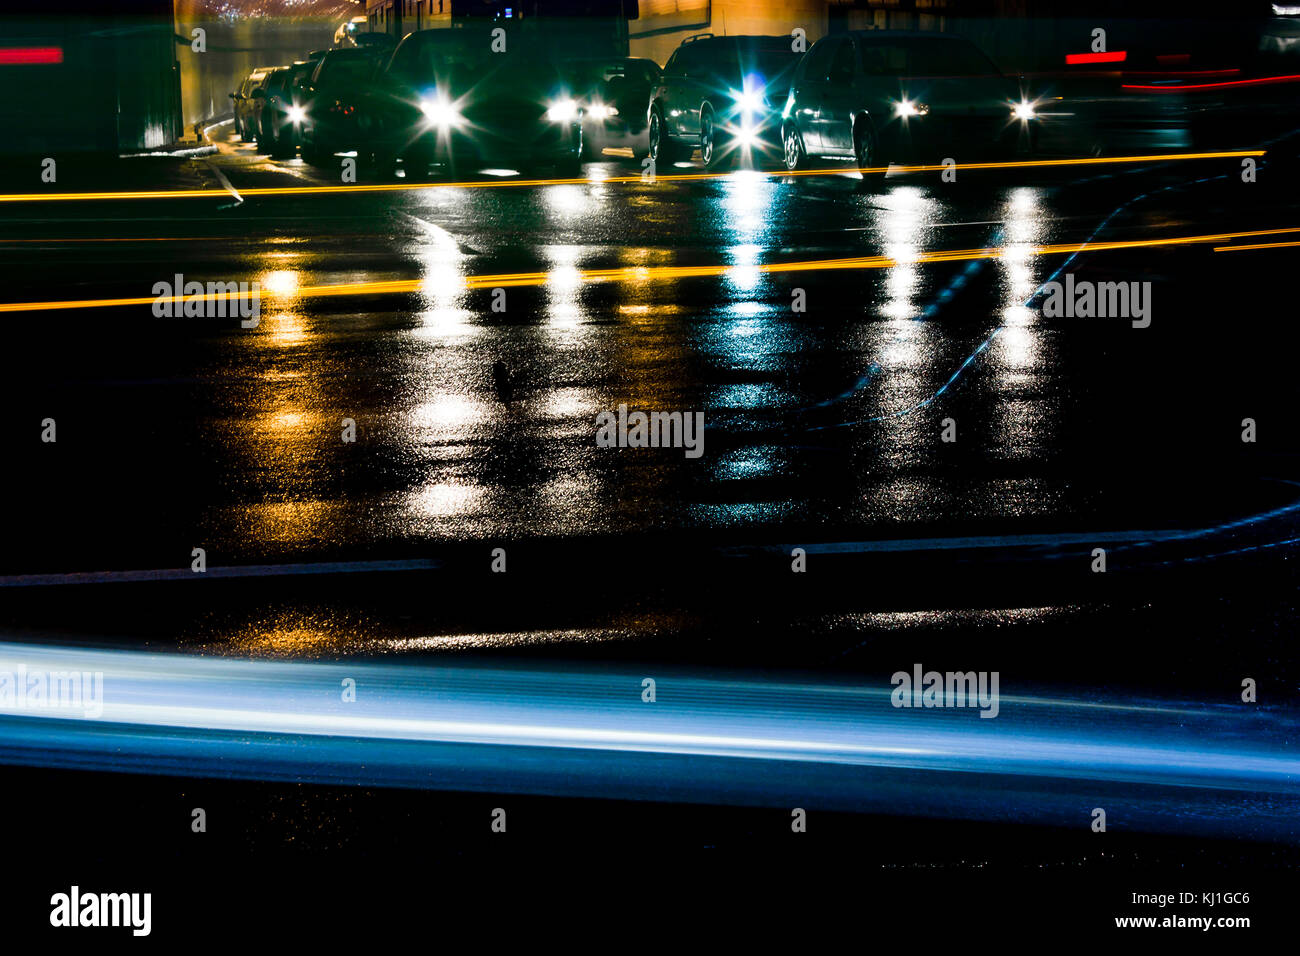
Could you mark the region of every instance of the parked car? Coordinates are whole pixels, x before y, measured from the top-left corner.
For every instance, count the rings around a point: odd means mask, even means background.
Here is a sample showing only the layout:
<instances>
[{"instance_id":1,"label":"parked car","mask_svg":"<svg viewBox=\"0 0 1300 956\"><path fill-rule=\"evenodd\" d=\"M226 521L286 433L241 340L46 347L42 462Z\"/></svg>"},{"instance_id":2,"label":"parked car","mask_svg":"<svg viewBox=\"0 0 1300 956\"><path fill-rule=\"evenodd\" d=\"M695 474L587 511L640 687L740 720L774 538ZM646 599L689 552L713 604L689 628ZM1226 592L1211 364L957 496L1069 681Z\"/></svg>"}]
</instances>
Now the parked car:
<instances>
[{"instance_id":1,"label":"parked car","mask_svg":"<svg viewBox=\"0 0 1300 956\"><path fill-rule=\"evenodd\" d=\"M687 158L698 145L704 164L712 169L738 159L780 155L780 115L800 54L793 51L791 36L716 36L704 34L688 38L671 56L650 99L647 116L650 156L658 163L668 163Z\"/></svg>"},{"instance_id":2,"label":"parked car","mask_svg":"<svg viewBox=\"0 0 1300 956\"><path fill-rule=\"evenodd\" d=\"M301 127L306 117L304 85L310 78L317 64L311 61L299 61L288 67L276 68L267 79L260 118L261 126L258 142L259 149L277 158L292 157L301 139Z\"/></svg>"},{"instance_id":3,"label":"parked car","mask_svg":"<svg viewBox=\"0 0 1300 956\"><path fill-rule=\"evenodd\" d=\"M378 167L391 170L394 157L402 159L405 176L423 177L434 162L454 169L469 164L531 168L557 165L572 173L579 167L582 149L582 109L571 89L571 78L544 48L513 44L509 53L492 54L490 40L472 31L427 30L411 34L402 40L376 86L377 92L371 101L380 131L374 151Z\"/></svg>"},{"instance_id":4,"label":"parked car","mask_svg":"<svg viewBox=\"0 0 1300 956\"><path fill-rule=\"evenodd\" d=\"M626 57L569 60L564 67L571 77L571 89L581 111L584 152L587 157L599 157L605 148L630 149L636 157L648 153L647 118L646 105L662 74L658 65L650 59Z\"/></svg>"},{"instance_id":5,"label":"parked car","mask_svg":"<svg viewBox=\"0 0 1300 956\"><path fill-rule=\"evenodd\" d=\"M891 161L923 160L935 163L946 157L1008 156L1030 137L1035 116L1032 102L1022 97L1019 82L1006 76L970 41L950 35L894 31L866 31L826 37L814 44L800 62L781 118L784 164L791 170L807 166L810 157L852 158L859 168L881 168Z\"/></svg>"},{"instance_id":6,"label":"parked car","mask_svg":"<svg viewBox=\"0 0 1300 956\"><path fill-rule=\"evenodd\" d=\"M308 81L301 86L303 115L300 127L302 158L313 165L331 163L334 153L365 149L372 137L373 113L366 108L380 60L375 48L332 49L324 53Z\"/></svg>"},{"instance_id":7,"label":"parked car","mask_svg":"<svg viewBox=\"0 0 1300 956\"><path fill-rule=\"evenodd\" d=\"M237 91L230 93L229 97L233 102L234 122L237 133L244 142L255 141L258 129L257 116L260 111L262 91L267 77L272 68L262 67L251 72L241 84Z\"/></svg>"}]
</instances>

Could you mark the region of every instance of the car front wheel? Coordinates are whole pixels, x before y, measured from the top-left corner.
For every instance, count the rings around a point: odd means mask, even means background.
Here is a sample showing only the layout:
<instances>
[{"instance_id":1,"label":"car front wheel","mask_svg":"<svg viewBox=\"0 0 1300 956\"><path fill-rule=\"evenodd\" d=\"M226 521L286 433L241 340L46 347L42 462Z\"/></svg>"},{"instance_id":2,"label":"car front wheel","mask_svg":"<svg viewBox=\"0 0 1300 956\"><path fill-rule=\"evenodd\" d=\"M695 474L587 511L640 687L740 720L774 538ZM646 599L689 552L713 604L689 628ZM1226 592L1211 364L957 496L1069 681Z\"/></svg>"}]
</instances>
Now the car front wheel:
<instances>
[{"instance_id":1,"label":"car front wheel","mask_svg":"<svg viewBox=\"0 0 1300 956\"><path fill-rule=\"evenodd\" d=\"M701 121L701 159L707 169L718 169L725 165L727 159L726 150L721 142L721 138L713 114L706 112Z\"/></svg>"},{"instance_id":2,"label":"car front wheel","mask_svg":"<svg viewBox=\"0 0 1300 956\"><path fill-rule=\"evenodd\" d=\"M670 164L676 161L681 154L681 150L668 133L662 116L657 109L651 116L648 133L649 139L649 155L656 165L663 164Z\"/></svg>"},{"instance_id":3,"label":"car front wheel","mask_svg":"<svg viewBox=\"0 0 1300 956\"><path fill-rule=\"evenodd\" d=\"M327 160L332 154L326 152L313 144L304 143L301 148L301 156L304 162L315 167L321 167L325 165Z\"/></svg>"},{"instance_id":4,"label":"car front wheel","mask_svg":"<svg viewBox=\"0 0 1300 956\"><path fill-rule=\"evenodd\" d=\"M866 120L854 124L854 160L857 168L862 171L863 180L873 181L884 178L886 170L880 166L882 162L878 148L878 141L874 132Z\"/></svg>"},{"instance_id":5,"label":"car front wheel","mask_svg":"<svg viewBox=\"0 0 1300 956\"><path fill-rule=\"evenodd\" d=\"M792 171L807 169L810 164L803 144L802 137L797 128L792 124L783 131L783 156L786 169Z\"/></svg>"}]
</instances>

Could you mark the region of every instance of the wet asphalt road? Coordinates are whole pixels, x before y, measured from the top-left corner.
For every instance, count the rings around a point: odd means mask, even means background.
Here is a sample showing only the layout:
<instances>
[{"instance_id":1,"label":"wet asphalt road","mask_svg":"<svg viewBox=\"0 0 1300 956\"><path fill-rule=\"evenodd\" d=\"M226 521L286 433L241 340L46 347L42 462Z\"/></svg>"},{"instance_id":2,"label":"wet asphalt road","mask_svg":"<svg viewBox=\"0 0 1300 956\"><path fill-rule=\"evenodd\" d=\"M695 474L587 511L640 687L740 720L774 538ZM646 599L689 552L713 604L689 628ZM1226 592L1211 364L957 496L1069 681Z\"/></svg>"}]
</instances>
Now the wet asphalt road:
<instances>
[{"instance_id":1,"label":"wet asphalt road","mask_svg":"<svg viewBox=\"0 0 1300 956\"><path fill-rule=\"evenodd\" d=\"M1044 169L898 175L868 186L853 172L795 179L745 173L675 182L599 182L640 172L630 159L587 164L588 184L520 185L498 170L490 187L244 197L255 187L330 185L326 174L225 138L211 159L125 161L95 188L229 188L228 197L6 204L0 227L6 302L143 297L177 273L202 281L258 281L267 294L257 329L226 319L155 318L149 305L8 313L3 372L11 457L4 478L10 510L1 557L7 625L34 638L109 636L243 653L331 654L514 648L655 647L668 656L790 665L838 666L884 635L924 634L932 641L1009 628L1033 645L1143 619L1155 630L1204 627L1210 645L1291 619L1289 557L1299 496L1288 280L1294 249L1216 252L1215 246L1288 240L1289 234L1037 255L1040 245L1161 240L1300 227L1293 188L1295 140L1272 145L1255 183L1242 183L1239 158ZM1121 319L1048 318L1026 302L1062 266L1079 280L1152 283L1150 328ZM595 415L619 407L704 412L705 451L596 448ZM833 573L790 602L789 550L798 544ZM406 279L416 290L318 297L301 288ZM147 583L156 570L186 579L193 547L232 576ZM487 575L491 547L510 552L510 598ZM1096 543L1112 547L1107 578L1088 572ZM884 256L888 268L835 267L834 260ZM509 369L510 395L493 384L493 363ZM1259 441L1240 441L1245 417L1258 421ZM44 418L57 420L57 443L40 441ZM1213 682L1216 666L1178 664ZM609 281L588 281L593 270L625 270ZM342 441L343 419L355 421L356 442Z\"/></svg>"}]
</instances>

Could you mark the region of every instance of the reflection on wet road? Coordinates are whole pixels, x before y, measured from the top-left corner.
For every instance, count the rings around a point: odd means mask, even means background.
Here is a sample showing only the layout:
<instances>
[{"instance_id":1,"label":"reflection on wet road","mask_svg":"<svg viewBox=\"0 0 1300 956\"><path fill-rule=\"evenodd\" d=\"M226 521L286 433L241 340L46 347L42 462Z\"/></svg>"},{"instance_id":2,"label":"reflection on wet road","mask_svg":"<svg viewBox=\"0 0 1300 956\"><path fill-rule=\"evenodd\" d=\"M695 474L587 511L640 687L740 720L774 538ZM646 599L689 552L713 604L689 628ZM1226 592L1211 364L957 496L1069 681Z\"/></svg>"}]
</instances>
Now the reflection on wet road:
<instances>
[{"instance_id":1,"label":"reflection on wet road","mask_svg":"<svg viewBox=\"0 0 1300 956\"><path fill-rule=\"evenodd\" d=\"M8 553L7 571L70 570L62 554L77 553L76 569L172 566L197 540L227 563L338 552L376 557L429 542L699 529L791 529L818 538L987 530L1104 529L1177 526L1256 512L1289 498L1250 469L1195 461L1182 439L1211 396L1187 388L1184 358L1220 336L1215 312L1272 269L1280 252L1216 258L1206 243L1068 255L1080 243L1288 229L1300 221L1293 199L1263 185L1243 199L1231 159L1059 171L964 172L958 184L917 173L866 189L856 174L791 179L746 172L684 182L606 182L628 171L612 161L587 166L590 182L525 188L246 198L259 185L324 181L297 162L252 161L245 146L226 143L217 162L245 201L220 209L208 199L92 206L22 206L0 240L8 257L6 301L147 296L156 280L257 281L262 291L260 324L154 318L147 305L14 317L20 340L75 337L86 346L71 358L30 349L6 372L38 383L14 396L24 415L59 418L58 464L37 458L9 481L30 497L97 470L99 480L64 501L47 534ZM1030 298L1063 265L1092 278L1153 281L1160 310L1153 329L1136 331L1126 321L1048 319ZM598 449L593 440L597 413L618 407L705 412L705 455L690 460L674 449ZM1256 337L1215 341L1216 388L1271 388L1270 328ZM772 270L772 264L854 259L882 259L884 268ZM312 288L361 284L351 296L314 296ZM503 363L511 394L493 386L493 364Z\"/></svg>"}]
</instances>

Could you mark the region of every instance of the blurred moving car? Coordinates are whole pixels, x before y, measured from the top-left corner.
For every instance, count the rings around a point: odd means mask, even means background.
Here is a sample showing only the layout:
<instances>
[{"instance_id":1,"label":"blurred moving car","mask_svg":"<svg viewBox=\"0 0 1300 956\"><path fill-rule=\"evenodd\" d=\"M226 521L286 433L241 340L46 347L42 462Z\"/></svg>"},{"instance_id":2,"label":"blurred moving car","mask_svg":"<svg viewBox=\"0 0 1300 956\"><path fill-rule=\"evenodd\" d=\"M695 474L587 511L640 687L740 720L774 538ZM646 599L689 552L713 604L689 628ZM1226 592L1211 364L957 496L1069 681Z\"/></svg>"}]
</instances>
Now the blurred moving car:
<instances>
[{"instance_id":1,"label":"blurred moving car","mask_svg":"<svg viewBox=\"0 0 1300 956\"><path fill-rule=\"evenodd\" d=\"M267 81L260 119L261 127L258 139L258 148L276 158L292 157L301 139L300 132L305 115L303 84L309 79L317 64L312 61L298 61L288 67L278 68L272 72Z\"/></svg>"},{"instance_id":2,"label":"blurred moving car","mask_svg":"<svg viewBox=\"0 0 1300 956\"><path fill-rule=\"evenodd\" d=\"M251 72L241 84L238 90L228 94L234 105L234 122L237 133L243 141L248 142L255 140L258 128L257 118L260 111L264 85L268 75L273 68L261 67Z\"/></svg>"},{"instance_id":3,"label":"blurred moving car","mask_svg":"<svg viewBox=\"0 0 1300 956\"><path fill-rule=\"evenodd\" d=\"M325 52L308 80L302 84L300 107L302 114L300 129L302 159L312 165L323 165L332 162L332 157L339 152L365 149L374 133L372 111L364 108L372 93L372 86L380 61L377 50L366 48L333 49Z\"/></svg>"},{"instance_id":4,"label":"blurred moving car","mask_svg":"<svg viewBox=\"0 0 1300 956\"><path fill-rule=\"evenodd\" d=\"M560 166L567 172L577 172L582 154L582 112L565 69L541 47L512 44L508 53L492 53L490 42L474 32L433 30L413 33L403 39L376 85L378 92L371 102L381 129L373 151L380 170L391 170L393 158L401 158L405 176L423 177L434 162L456 168L467 163L517 167Z\"/></svg>"},{"instance_id":5,"label":"blurred moving car","mask_svg":"<svg viewBox=\"0 0 1300 956\"><path fill-rule=\"evenodd\" d=\"M826 37L813 44L799 64L782 116L783 157L787 169L805 168L810 157L852 158L859 168L882 167L892 160L1006 157L1031 136L1035 113L1033 102L1022 97L1019 82L1002 74L972 42L950 35L896 31L866 31Z\"/></svg>"},{"instance_id":6,"label":"blurred moving car","mask_svg":"<svg viewBox=\"0 0 1300 956\"><path fill-rule=\"evenodd\" d=\"M584 153L586 158L599 157L605 148L630 149L636 158L645 155L649 150L646 105L662 74L658 65L650 59L625 57L567 60L565 67L571 76L571 90L581 110Z\"/></svg>"},{"instance_id":7,"label":"blurred moving car","mask_svg":"<svg viewBox=\"0 0 1300 956\"><path fill-rule=\"evenodd\" d=\"M780 155L781 110L801 54L793 52L791 36L716 36L703 34L687 38L671 56L650 99L647 117L650 156L659 164L688 158L697 144L706 167L714 168L747 157Z\"/></svg>"}]
</instances>

